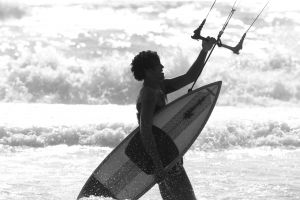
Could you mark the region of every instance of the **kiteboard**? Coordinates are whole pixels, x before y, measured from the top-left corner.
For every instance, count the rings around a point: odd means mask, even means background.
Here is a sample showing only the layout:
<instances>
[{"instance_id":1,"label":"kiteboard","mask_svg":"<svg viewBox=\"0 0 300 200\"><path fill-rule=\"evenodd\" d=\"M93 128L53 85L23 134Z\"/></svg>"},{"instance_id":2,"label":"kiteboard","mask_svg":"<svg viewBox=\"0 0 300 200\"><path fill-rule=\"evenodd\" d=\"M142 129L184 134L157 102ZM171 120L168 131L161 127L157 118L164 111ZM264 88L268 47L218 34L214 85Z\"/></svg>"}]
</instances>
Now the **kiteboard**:
<instances>
[{"instance_id":1,"label":"kiteboard","mask_svg":"<svg viewBox=\"0 0 300 200\"><path fill-rule=\"evenodd\" d=\"M154 116L152 129L157 146L164 168L167 170L171 168L178 162L191 146L203 129L211 114L218 98L220 91L222 82L218 81L204 86L192 91L168 104L157 113ZM77 198L93 196L101 196L116 199L138 199L150 189L156 183L153 172L154 168L152 160L145 151L140 139L139 128L136 128L110 153L94 171L86 182Z\"/></svg>"}]
</instances>

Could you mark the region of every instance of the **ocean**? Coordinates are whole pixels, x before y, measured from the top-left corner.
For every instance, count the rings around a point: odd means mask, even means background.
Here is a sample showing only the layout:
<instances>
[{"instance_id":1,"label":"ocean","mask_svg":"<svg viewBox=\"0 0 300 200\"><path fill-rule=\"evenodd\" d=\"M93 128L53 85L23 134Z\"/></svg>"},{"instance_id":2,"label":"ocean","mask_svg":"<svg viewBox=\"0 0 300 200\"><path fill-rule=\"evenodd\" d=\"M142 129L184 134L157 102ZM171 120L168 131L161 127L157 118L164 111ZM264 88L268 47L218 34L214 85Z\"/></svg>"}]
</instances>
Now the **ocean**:
<instances>
[{"instance_id":1,"label":"ocean","mask_svg":"<svg viewBox=\"0 0 300 200\"><path fill-rule=\"evenodd\" d=\"M132 104L127 106L107 105L72 105L50 104L10 104L0 104L2 113L0 117L1 121L0 158L1 162L0 169L1 174L0 193L0 199L6 200L31 199L75 199L83 185L92 172L117 144L137 126L135 108ZM231 107L217 106L203 131L184 158L185 167L193 185L196 195L200 199L299 199L300 195L300 136L300 108L296 107L291 108ZM156 186L140 199L160 199L158 188Z\"/></svg>"},{"instance_id":2,"label":"ocean","mask_svg":"<svg viewBox=\"0 0 300 200\"><path fill-rule=\"evenodd\" d=\"M167 78L175 77L187 71L201 49L201 43L190 39L194 29L198 27L206 15L213 1L190 1L180 0L172 1L142 0L138 1L70 0L61 1L29 0L25 2L16 0L0 0L0 174L0 200L56 200L75 199L89 176L101 162L137 125L135 102L141 84L134 80L130 71L130 62L138 52L149 49L157 51L161 58ZM247 34L243 48L238 56L226 49L216 48L194 88L219 80L223 81L221 92L216 107L201 134L184 157L184 164L198 200L295 200L300 199L300 78L299 42L300 36L300 9L296 1L290 0L283 1L273 0ZM235 45L266 2L257 0L249 1L238 1L238 7L222 37L222 43ZM220 0L216 4L206 21L202 35L216 36L223 25L234 1ZM161 199L158 188L156 185L140 199L145 200ZM188 86L168 96L169 102L186 93ZM91 196L89 199L106 199Z\"/></svg>"}]
</instances>

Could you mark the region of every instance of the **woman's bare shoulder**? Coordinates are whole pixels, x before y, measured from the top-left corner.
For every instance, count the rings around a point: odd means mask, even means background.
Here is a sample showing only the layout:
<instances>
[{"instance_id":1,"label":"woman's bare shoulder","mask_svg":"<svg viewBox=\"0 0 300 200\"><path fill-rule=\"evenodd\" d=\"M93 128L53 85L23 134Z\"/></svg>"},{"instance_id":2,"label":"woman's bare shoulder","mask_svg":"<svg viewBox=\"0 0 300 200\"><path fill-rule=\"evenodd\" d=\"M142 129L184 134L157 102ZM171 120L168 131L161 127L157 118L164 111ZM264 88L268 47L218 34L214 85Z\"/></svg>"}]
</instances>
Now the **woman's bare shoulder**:
<instances>
[{"instance_id":1,"label":"woman's bare shoulder","mask_svg":"<svg viewBox=\"0 0 300 200\"><path fill-rule=\"evenodd\" d=\"M148 102L155 103L157 99L157 90L154 89L150 87L143 87L140 92L140 98L141 102Z\"/></svg>"}]
</instances>

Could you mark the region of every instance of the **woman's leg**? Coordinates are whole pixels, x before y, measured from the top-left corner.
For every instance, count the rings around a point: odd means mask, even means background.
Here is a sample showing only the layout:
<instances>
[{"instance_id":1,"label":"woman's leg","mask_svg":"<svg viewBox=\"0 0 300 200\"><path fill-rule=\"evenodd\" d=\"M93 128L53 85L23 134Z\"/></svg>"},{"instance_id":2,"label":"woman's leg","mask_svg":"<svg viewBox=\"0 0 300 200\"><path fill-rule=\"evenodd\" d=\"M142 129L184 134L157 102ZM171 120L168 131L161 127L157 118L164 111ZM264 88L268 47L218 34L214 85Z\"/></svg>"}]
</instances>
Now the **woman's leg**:
<instances>
[{"instance_id":1,"label":"woman's leg","mask_svg":"<svg viewBox=\"0 0 300 200\"><path fill-rule=\"evenodd\" d=\"M167 178L159 184L159 187L163 200L196 200L196 199L192 186L186 173L182 165L179 166L176 166L176 171L171 171L171 172Z\"/></svg>"}]
</instances>

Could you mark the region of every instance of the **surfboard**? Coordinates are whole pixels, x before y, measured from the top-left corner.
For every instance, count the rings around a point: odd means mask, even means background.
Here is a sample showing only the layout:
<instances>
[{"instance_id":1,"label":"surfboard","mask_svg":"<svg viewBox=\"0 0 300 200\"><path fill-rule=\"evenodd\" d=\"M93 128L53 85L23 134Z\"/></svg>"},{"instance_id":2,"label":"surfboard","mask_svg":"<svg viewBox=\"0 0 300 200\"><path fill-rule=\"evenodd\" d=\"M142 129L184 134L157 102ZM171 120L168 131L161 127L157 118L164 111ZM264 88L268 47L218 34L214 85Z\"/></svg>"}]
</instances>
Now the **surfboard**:
<instances>
[{"instance_id":1,"label":"surfboard","mask_svg":"<svg viewBox=\"0 0 300 200\"><path fill-rule=\"evenodd\" d=\"M218 98L222 83L223 82L219 81L204 86L190 92L182 96L168 104L157 113L154 116L152 129L162 161L164 168L167 170L171 168L178 162L191 146L203 129L211 114ZM155 183L153 172L153 162L144 149L140 139L139 128L137 127L105 158L88 179L82 189L77 198L93 196L100 196L118 199L138 199L150 189Z\"/></svg>"}]
</instances>

